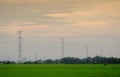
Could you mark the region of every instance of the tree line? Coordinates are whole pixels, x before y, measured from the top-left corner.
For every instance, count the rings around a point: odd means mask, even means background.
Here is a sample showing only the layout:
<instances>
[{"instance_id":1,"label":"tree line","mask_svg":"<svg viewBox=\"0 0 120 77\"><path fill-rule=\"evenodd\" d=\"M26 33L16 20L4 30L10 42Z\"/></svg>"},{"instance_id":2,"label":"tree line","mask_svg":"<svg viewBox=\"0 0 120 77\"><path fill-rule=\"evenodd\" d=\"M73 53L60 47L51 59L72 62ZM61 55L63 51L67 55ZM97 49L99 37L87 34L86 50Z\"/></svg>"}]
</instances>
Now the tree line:
<instances>
[{"instance_id":1,"label":"tree line","mask_svg":"<svg viewBox=\"0 0 120 77\"><path fill-rule=\"evenodd\" d=\"M52 59L43 60L29 61L22 62L21 64L120 64L120 58L114 57L108 57L110 58L104 57L96 56L94 57L90 57L79 59L81 58L71 57L65 57L61 59L52 60ZM14 61L0 61L0 64L16 64L16 62Z\"/></svg>"}]
</instances>

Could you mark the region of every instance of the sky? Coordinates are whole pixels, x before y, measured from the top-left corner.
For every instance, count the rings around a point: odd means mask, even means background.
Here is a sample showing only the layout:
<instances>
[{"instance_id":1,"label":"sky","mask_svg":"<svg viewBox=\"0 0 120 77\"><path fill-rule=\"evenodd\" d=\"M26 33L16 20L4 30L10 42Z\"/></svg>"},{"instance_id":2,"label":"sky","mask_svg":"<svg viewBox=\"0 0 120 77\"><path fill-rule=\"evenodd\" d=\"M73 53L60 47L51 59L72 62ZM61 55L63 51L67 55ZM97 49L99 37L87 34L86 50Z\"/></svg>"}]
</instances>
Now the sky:
<instances>
[{"instance_id":1,"label":"sky","mask_svg":"<svg viewBox=\"0 0 120 77\"><path fill-rule=\"evenodd\" d=\"M54 59L61 58L61 42L60 37L64 37L65 41L64 39L65 45L64 43L65 49L64 56L67 57L77 57L82 58L86 57L85 50L85 46L88 45L88 56L93 57L100 54L102 48L102 56L111 57L109 56L120 57L120 4L120 0L0 0L0 60L17 60L18 52L18 35L16 31L22 30L22 38L23 36L22 43L22 56L26 58L28 60L34 60L35 58L35 54L37 54L37 59L46 59L50 58Z\"/></svg>"}]
</instances>

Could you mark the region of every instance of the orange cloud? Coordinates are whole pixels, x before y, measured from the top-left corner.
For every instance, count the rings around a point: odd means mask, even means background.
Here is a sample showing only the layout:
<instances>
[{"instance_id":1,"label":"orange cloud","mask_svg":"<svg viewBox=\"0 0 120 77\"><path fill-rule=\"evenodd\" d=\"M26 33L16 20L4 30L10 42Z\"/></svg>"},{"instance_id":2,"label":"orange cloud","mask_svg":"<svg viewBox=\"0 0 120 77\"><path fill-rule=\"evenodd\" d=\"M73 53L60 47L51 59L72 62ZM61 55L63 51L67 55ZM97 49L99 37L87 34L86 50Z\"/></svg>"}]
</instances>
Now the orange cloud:
<instances>
[{"instance_id":1,"label":"orange cloud","mask_svg":"<svg viewBox=\"0 0 120 77\"><path fill-rule=\"evenodd\" d=\"M27 3L25 2L30 3L38 3L46 1L44 0L33 0L35 1L31 0L0 0L1 3L6 4L16 4Z\"/></svg>"},{"instance_id":2,"label":"orange cloud","mask_svg":"<svg viewBox=\"0 0 120 77\"><path fill-rule=\"evenodd\" d=\"M48 16L57 17L69 17L82 16L82 17L85 16L89 16L90 15L89 11L78 11L80 10L69 13L63 13L51 14L47 14Z\"/></svg>"}]
</instances>

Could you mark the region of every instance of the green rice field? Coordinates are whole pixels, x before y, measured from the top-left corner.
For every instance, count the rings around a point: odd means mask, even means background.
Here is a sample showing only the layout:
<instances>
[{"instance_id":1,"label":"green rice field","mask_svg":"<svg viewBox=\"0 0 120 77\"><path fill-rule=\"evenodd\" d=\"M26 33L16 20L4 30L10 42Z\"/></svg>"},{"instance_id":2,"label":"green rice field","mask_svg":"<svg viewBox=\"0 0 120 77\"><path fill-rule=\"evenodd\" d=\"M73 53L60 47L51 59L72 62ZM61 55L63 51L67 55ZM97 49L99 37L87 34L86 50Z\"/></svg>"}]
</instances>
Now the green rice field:
<instances>
[{"instance_id":1,"label":"green rice field","mask_svg":"<svg viewBox=\"0 0 120 77\"><path fill-rule=\"evenodd\" d=\"M101 64L7 64L9 65L5 64L0 64L0 77L120 77L120 66L119 64L113 65L111 64L110 66L109 64L106 66L105 66Z\"/></svg>"}]
</instances>

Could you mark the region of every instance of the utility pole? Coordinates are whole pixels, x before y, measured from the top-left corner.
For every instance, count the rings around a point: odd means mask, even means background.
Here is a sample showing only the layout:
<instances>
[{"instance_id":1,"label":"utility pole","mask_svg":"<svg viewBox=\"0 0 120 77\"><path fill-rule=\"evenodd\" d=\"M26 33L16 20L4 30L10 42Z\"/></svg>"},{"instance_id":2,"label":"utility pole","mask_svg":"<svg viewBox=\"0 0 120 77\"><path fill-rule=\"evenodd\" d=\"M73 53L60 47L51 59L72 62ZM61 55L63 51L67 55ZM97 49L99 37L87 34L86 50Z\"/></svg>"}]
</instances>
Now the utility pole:
<instances>
[{"instance_id":1,"label":"utility pole","mask_svg":"<svg viewBox=\"0 0 120 77\"><path fill-rule=\"evenodd\" d=\"M22 31L17 31L18 33L18 63L22 63L22 36L21 35Z\"/></svg>"},{"instance_id":2,"label":"utility pole","mask_svg":"<svg viewBox=\"0 0 120 77\"><path fill-rule=\"evenodd\" d=\"M37 61L37 52L35 52L35 61Z\"/></svg>"},{"instance_id":3,"label":"utility pole","mask_svg":"<svg viewBox=\"0 0 120 77\"><path fill-rule=\"evenodd\" d=\"M86 45L86 58L88 58L88 45Z\"/></svg>"},{"instance_id":4,"label":"utility pole","mask_svg":"<svg viewBox=\"0 0 120 77\"><path fill-rule=\"evenodd\" d=\"M109 57L112 57L111 53L111 49L109 49Z\"/></svg>"},{"instance_id":5,"label":"utility pole","mask_svg":"<svg viewBox=\"0 0 120 77\"><path fill-rule=\"evenodd\" d=\"M103 51L102 47L100 51L101 57L103 57Z\"/></svg>"},{"instance_id":6,"label":"utility pole","mask_svg":"<svg viewBox=\"0 0 120 77\"><path fill-rule=\"evenodd\" d=\"M64 39L65 38L61 37L61 46L62 50L61 48L62 52L62 58L64 58Z\"/></svg>"}]
</instances>

